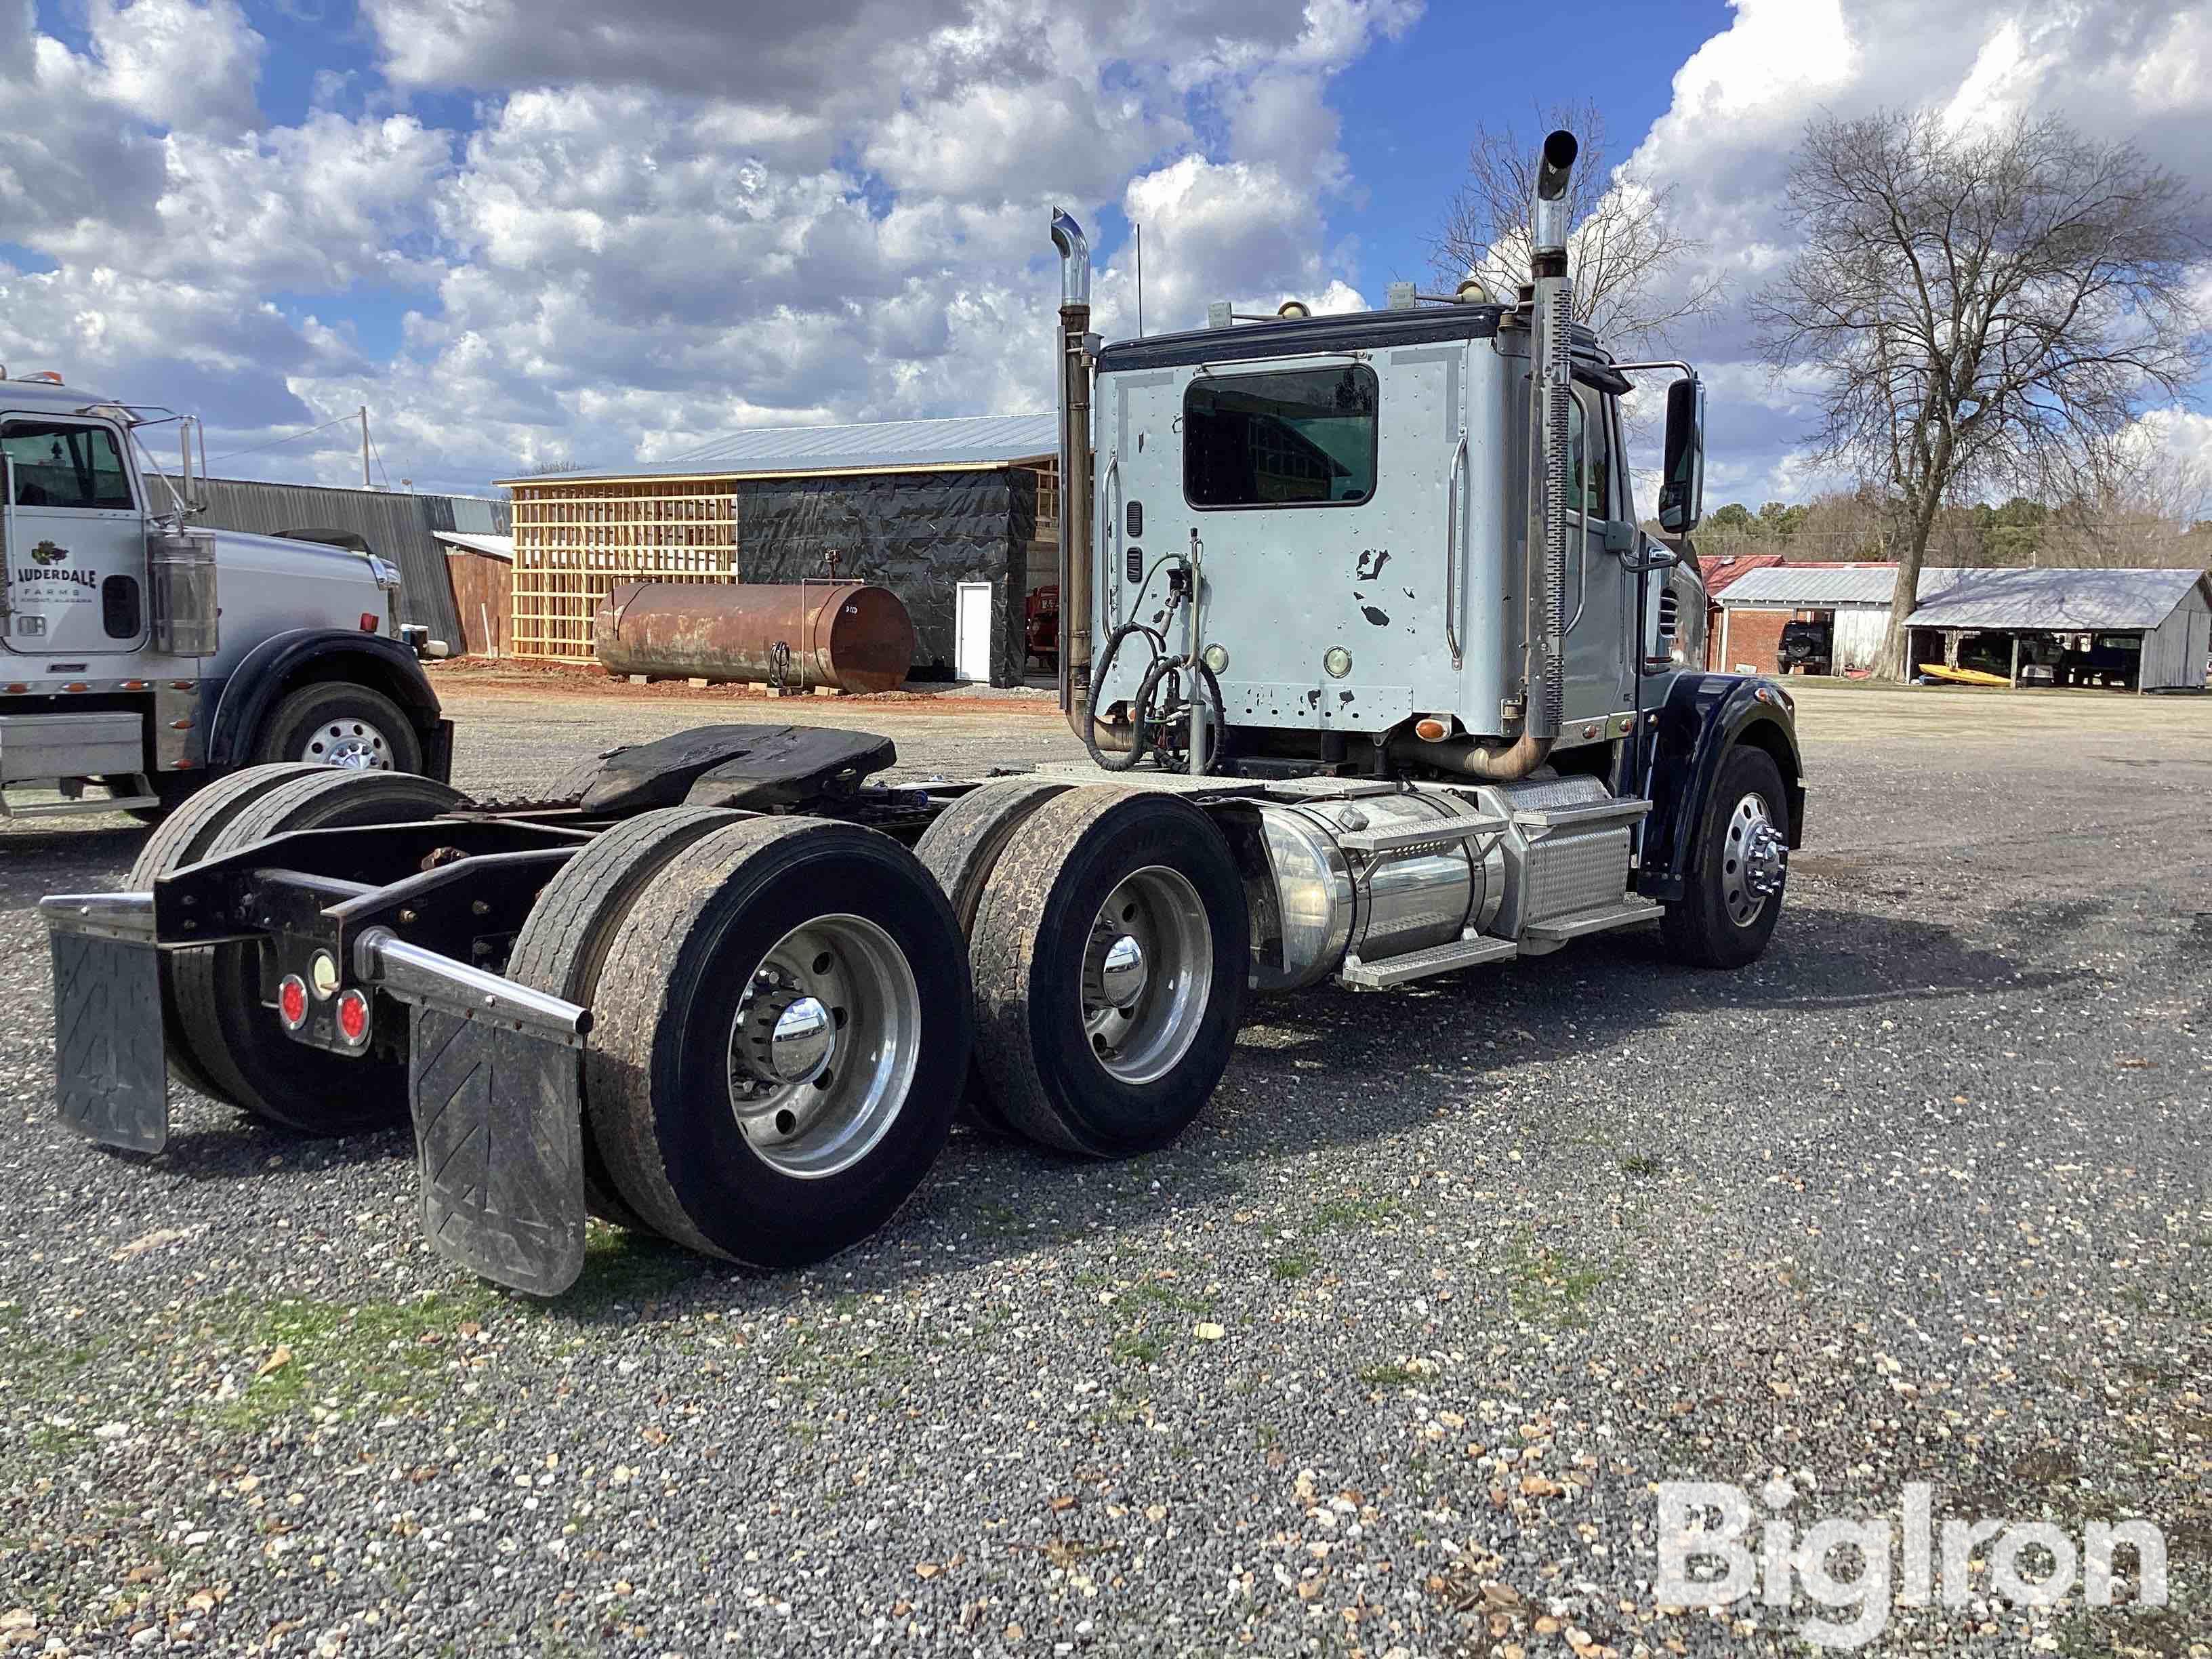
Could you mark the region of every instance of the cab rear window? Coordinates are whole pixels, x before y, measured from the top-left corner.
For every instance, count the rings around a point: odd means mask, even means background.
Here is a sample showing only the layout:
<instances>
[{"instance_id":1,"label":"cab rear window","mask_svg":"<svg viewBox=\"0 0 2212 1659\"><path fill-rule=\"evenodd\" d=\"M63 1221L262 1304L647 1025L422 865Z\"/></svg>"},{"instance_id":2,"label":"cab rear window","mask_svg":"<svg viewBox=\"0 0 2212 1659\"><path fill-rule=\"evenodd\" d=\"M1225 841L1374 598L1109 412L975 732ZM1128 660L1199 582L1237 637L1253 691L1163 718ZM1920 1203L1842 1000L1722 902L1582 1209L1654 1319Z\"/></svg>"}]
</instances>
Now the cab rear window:
<instances>
[{"instance_id":1,"label":"cab rear window","mask_svg":"<svg viewBox=\"0 0 2212 1659\"><path fill-rule=\"evenodd\" d=\"M1364 363L1243 375L1200 375L1184 394L1183 423L1185 489L1189 504L1199 508L1347 505L1367 501L1376 488L1377 441L1377 379Z\"/></svg>"}]
</instances>

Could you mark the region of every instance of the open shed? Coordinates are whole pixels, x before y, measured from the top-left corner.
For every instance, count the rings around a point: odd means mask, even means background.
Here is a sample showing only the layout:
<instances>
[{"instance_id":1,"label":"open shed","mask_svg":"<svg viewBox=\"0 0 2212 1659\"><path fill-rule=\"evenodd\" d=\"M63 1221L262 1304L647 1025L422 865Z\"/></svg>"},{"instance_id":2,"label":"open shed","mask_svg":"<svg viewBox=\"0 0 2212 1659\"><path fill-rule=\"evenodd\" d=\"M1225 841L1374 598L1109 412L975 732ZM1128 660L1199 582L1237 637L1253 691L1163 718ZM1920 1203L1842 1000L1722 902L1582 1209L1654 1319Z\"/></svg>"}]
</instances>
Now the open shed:
<instances>
[{"instance_id":1,"label":"open shed","mask_svg":"<svg viewBox=\"0 0 2212 1659\"><path fill-rule=\"evenodd\" d=\"M2105 685L2146 690L2203 689L2212 645L2212 582L2203 571L2187 568L2047 567L1924 568L1918 584L1918 605L1909 617L1911 666L1937 678L1966 678L2020 684ZM1874 665L1886 631L1896 568L1887 564L1784 564L1747 572L1715 596L1723 617L1713 651L1714 666L1777 672L1782 630L1793 622L1827 629L1831 672L1850 674Z\"/></svg>"},{"instance_id":2,"label":"open shed","mask_svg":"<svg viewBox=\"0 0 2212 1659\"><path fill-rule=\"evenodd\" d=\"M612 586L625 580L789 584L827 576L881 584L902 599L916 628L915 674L1019 684L1025 668L1025 606L1032 592L1054 582L1057 560L1057 417L1049 414L739 430L658 464L504 480L514 496L512 650L520 655L585 663L592 661L592 616Z\"/></svg>"}]
</instances>

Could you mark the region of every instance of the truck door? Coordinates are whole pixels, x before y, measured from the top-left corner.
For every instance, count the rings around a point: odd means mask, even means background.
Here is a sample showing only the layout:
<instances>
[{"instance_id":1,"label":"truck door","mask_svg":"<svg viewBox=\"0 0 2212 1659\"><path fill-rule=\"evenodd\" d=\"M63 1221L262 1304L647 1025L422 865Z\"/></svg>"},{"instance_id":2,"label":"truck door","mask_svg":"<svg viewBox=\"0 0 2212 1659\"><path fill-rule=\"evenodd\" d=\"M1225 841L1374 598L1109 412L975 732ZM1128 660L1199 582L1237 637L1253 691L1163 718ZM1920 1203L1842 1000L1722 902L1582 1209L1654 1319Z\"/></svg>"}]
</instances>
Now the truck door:
<instances>
[{"instance_id":1,"label":"truck door","mask_svg":"<svg viewBox=\"0 0 2212 1659\"><path fill-rule=\"evenodd\" d=\"M71 658L131 651L143 644L147 635L145 520L121 437L108 422L67 417L11 416L0 418L0 551L6 567L6 612L0 619L0 643L18 654Z\"/></svg>"},{"instance_id":2,"label":"truck door","mask_svg":"<svg viewBox=\"0 0 2212 1659\"><path fill-rule=\"evenodd\" d=\"M1570 410L1571 486L1578 511L1571 514L1565 600L1568 622L1565 667L1565 716L1570 725L1623 712L1632 704L1632 653L1638 649L1639 620L1634 614L1635 581L1623 556L1607 551L1605 530L1612 519L1634 520L1619 466L1613 398L1594 387L1577 383Z\"/></svg>"}]
</instances>

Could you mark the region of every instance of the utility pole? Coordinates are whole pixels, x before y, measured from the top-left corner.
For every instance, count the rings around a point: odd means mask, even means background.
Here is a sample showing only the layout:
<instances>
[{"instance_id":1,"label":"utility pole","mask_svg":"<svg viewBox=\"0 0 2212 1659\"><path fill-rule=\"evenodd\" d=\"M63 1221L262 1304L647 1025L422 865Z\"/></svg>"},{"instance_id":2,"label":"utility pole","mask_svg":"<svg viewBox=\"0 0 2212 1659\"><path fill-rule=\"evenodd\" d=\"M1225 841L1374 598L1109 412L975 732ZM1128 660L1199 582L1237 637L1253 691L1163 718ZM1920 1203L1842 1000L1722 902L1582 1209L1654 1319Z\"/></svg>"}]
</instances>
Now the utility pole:
<instances>
[{"instance_id":1,"label":"utility pole","mask_svg":"<svg viewBox=\"0 0 2212 1659\"><path fill-rule=\"evenodd\" d=\"M1135 258L1136 299L1136 335L1140 338L1144 337L1143 306L1143 269L1141 223L1133 226Z\"/></svg>"},{"instance_id":2,"label":"utility pole","mask_svg":"<svg viewBox=\"0 0 2212 1659\"><path fill-rule=\"evenodd\" d=\"M369 427L368 405L359 407L361 441L362 486L365 489L373 488L371 475Z\"/></svg>"}]
</instances>

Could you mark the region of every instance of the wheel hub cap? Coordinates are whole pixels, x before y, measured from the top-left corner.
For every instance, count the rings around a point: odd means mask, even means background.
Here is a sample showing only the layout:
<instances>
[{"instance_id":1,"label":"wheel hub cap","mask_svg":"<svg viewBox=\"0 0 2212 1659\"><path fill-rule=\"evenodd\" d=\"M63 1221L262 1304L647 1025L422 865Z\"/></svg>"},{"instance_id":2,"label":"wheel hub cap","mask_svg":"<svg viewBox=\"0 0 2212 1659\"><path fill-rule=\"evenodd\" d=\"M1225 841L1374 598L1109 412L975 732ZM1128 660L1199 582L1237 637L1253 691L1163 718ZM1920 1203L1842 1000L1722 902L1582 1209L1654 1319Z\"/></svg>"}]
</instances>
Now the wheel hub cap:
<instances>
[{"instance_id":1,"label":"wheel hub cap","mask_svg":"<svg viewBox=\"0 0 2212 1659\"><path fill-rule=\"evenodd\" d=\"M1770 815L1765 799L1755 792L1741 796L1726 822L1720 856L1722 899L1729 921L1737 927L1748 927L1756 921L1766 905L1781 893L1786 877L1787 843Z\"/></svg>"},{"instance_id":2,"label":"wheel hub cap","mask_svg":"<svg viewBox=\"0 0 2212 1659\"><path fill-rule=\"evenodd\" d=\"M1127 933L1108 936L1094 953L1093 983L1094 1000L1119 1010L1127 1010L1143 996L1150 973L1143 948L1135 937Z\"/></svg>"},{"instance_id":3,"label":"wheel hub cap","mask_svg":"<svg viewBox=\"0 0 2212 1659\"><path fill-rule=\"evenodd\" d=\"M358 718L325 721L309 733L298 757L303 762L354 770L393 769L387 738L375 725Z\"/></svg>"}]
</instances>

